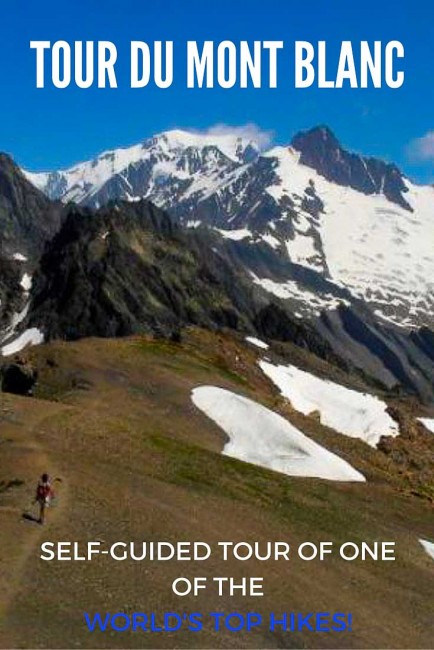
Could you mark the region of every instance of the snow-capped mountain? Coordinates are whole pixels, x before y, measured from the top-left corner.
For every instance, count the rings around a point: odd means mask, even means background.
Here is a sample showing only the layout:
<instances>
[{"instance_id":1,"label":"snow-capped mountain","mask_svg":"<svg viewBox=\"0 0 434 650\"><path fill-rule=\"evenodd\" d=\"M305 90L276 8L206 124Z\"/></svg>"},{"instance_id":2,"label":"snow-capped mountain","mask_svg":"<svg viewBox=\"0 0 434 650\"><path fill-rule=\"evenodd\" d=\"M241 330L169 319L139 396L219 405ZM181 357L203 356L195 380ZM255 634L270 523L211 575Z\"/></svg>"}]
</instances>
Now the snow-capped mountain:
<instances>
[{"instance_id":1,"label":"snow-capped mountain","mask_svg":"<svg viewBox=\"0 0 434 650\"><path fill-rule=\"evenodd\" d=\"M368 194L352 187L331 182L312 168L300 163L300 153L291 147L276 147L251 166L247 174L218 188L217 197L211 197L210 203L219 205L219 227L224 228L221 215L225 214L227 224L235 228L225 235L251 243L262 241L274 249L279 262L286 259L304 270L304 281L293 273L285 278L285 264L280 264L278 273L264 273L252 265L255 281L282 298L292 298L300 303L298 309L303 314L332 306L337 301L346 305L359 300L369 305L380 316L402 326L428 325L433 323L434 307L434 257L432 250L434 231L434 188L417 186L401 176L402 190L396 203L381 192ZM263 174L264 160L268 160L273 172L258 192L257 179ZM233 194L249 197L240 212L233 208ZM207 213L208 207L202 206L201 215Z\"/></svg>"},{"instance_id":2,"label":"snow-capped mountain","mask_svg":"<svg viewBox=\"0 0 434 650\"><path fill-rule=\"evenodd\" d=\"M296 314L306 317L318 316L323 309L334 309L339 305L363 304L384 321L407 328L434 325L434 256L432 252L434 229L434 188L414 185L392 164L346 151L327 127L318 127L295 136L290 147L277 146L262 154L255 142L229 134L203 134L177 130L160 134L134 147L112 151L65 171L40 174L25 173L29 179L51 197L97 207L113 199L137 200L143 197L166 209L186 226L208 225L220 231L234 255L240 258L248 269L254 282L289 303Z\"/></svg>"},{"instance_id":3,"label":"snow-capped mountain","mask_svg":"<svg viewBox=\"0 0 434 650\"><path fill-rule=\"evenodd\" d=\"M228 170L257 158L259 149L256 143L238 135L222 134L205 134L179 130L172 130L148 139L139 145L105 152L93 160L76 165L68 170L43 173L25 172L29 180L52 199L61 199L65 202L71 201L96 207L112 199L125 199L152 198L154 203L167 207L190 191L194 191L191 186L207 184L208 187L218 184L223 170Z\"/></svg>"},{"instance_id":4,"label":"snow-capped mountain","mask_svg":"<svg viewBox=\"0 0 434 650\"><path fill-rule=\"evenodd\" d=\"M167 320L157 305L168 298L173 323L222 322L215 314L214 299L198 316L189 256L176 255L167 280L161 272L174 243L157 234L155 252L147 248L148 235L132 239L122 232L126 223L136 223L140 233L148 203L139 200L144 197L167 210L173 218L191 230L185 235L203 264L196 277L211 283L204 291L212 294L216 276L221 282L225 319L228 326L265 338L292 342L350 371L356 369L387 388L401 387L430 402L434 394L434 313L432 282L434 260L430 250L433 237L434 188L415 186L392 164L345 151L327 127L320 127L296 136L289 147L274 147L266 152L239 134L203 134L175 131L164 133L130 149L113 151L61 173L23 175L14 167L12 188L18 188L23 201L11 204L11 183L0 186L0 198L7 206L4 233L11 233L3 249L10 266L18 254L27 258L26 267L15 270L16 282L8 281L4 289L7 346L13 345L8 315L19 321L13 337L36 332L46 337L69 337L78 330L76 308L85 305L84 320L76 336L160 330ZM6 296L20 294L16 287L23 272L34 274L31 292L6 303ZM82 204L59 210L33 183L50 196ZM76 247L74 220L80 214L77 237L84 247ZM37 216L26 208L35 202L43 208ZM42 230L34 235L25 224L29 221ZM128 248L116 246L115 232ZM147 300L152 286L158 301ZM50 220L51 210L56 208L57 222ZM96 228L107 217L112 225ZM94 210L114 198L115 204ZM97 317L110 304L109 315ZM120 313L119 329L114 314Z\"/></svg>"}]
</instances>

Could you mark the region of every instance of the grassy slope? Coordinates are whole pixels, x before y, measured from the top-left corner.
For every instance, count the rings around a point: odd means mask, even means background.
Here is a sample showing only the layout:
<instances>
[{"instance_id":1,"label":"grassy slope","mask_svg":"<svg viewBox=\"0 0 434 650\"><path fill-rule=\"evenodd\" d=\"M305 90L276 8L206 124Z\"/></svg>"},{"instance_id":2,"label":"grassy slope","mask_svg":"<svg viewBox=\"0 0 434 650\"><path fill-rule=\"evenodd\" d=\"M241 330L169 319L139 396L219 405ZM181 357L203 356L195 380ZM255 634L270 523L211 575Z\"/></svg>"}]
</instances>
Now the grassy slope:
<instances>
[{"instance_id":1,"label":"grassy slope","mask_svg":"<svg viewBox=\"0 0 434 650\"><path fill-rule=\"evenodd\" d=\"M285 404L256 367L256 352L229 337L193 331L182 346L144 339L86 340L72 344L57 343L35 349L31 355L41 370L37 398L20 398L1 394L0 453L0 602L1 612L0 647L325 647L431 647L433 636L434 564L417 543L418 536L433 537L433 505L410 475L386 455L322 427L314 418L304 418ZM223 386L255 398L285 414L293 423L349 460L369 478L368 484L341 484L311 479L289 478L220 455L225 437L219 429L190 403L190 390L201 383ZM397 544L397 562L348 562L333 557L324 562L303 562L294 558L289 563L221 562L216 558L199 565L174 563L116 563L103 557L91 563L39 561L38 546L43 539L76 541L161 540L247 541L286 540L295 545L303 541L394 540ZM263 631L247 634L178 633L174 635L135 633L89 634L82 621L82 611L216 611L342 611L354 613L353 633L338 634L274 634ZM171 580L180 575L264 575L266 597L255 599L219 599L209 590L199 599L172 596ZM20 517L32 497L35 479L45 469L63 478L59 503L44 530ZM420 445L430 445L422 432Z\"/></svg>"}]
</instances>

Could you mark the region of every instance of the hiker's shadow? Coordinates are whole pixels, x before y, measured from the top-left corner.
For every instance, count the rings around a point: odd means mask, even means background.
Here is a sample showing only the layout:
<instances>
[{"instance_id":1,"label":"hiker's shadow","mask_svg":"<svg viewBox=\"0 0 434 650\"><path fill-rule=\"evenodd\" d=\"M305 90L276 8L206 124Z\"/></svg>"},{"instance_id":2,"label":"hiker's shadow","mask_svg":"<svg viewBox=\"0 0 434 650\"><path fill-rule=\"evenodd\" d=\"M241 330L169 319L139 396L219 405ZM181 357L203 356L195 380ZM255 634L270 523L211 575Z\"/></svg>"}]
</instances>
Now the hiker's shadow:
<instances>
[{"instance_id":1,"label":"hiker's shadow","mask_svg":"<svg viewBox=\"0 0 434 650\"><path fill-rule=\"evenodd\" d=\"M28 521L33 521L31 522L39 523L39 518L35 516L30 513L26 512L25 511L22 515L22 518Z\"/></svg>"}]
</instances>

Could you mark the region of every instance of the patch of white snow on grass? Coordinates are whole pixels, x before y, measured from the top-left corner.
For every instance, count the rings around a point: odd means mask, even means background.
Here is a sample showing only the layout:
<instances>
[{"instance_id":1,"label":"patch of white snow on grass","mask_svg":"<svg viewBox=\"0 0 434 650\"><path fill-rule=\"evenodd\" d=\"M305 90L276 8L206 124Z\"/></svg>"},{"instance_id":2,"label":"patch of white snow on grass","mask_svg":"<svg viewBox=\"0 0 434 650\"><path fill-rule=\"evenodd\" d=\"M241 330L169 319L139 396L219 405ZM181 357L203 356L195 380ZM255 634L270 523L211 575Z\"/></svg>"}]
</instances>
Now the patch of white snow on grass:
<instances>
[{"instance_id":1,"label":"patch of white snow on grass","mask_svg":"<svg viewBox=\"0 0 434 650\"><path fill-rule=\"evenodd\" d=\"M352 481L365 482L365 477L348 463L309 438L278 414L249 399L227 390L211 386L202 386L192 390L192 400L195 405L225 431L229 439L223 450L223 454L291 476L315 477L337 481Z\"/></svg>"},{"instance_id":2,"label":"patch of white snow on grass","mask_svg":"<svg viewBox=\"0 0 434 650\"><path fill-rule=\"evenodd\" d=\"M247 336L245 340L251 344L257 347L265 350L269 348L269 345L263 341L255 337L253 337Z\"/></svg>"},{"instance_id":3,"label":"patch of white snow on grass","mask_svg":"<svg viewBox=\"0 0 434 650\"><path fill-rule=\"evenodd\" d=\"M432 418L418 418L418 421L422 423L430 432L434 433L434 419Z\"/></svg>"},{"instance_id":4,"label":"patch of white snow on grass","mask_svg":"<svg viewBox=\"0 0 434 650\"><path fill-rule=\"evenodd\" d=\"M14 260L22 262L26 262L28 258L20 253L16 253L12 256Z\"/></svg>"},{"instance_id":5,"label":"patch of white snow on grass","mask_svg":"<svg viewBox=\"0 0 434 650\"><path fill-rule=\"evenodd\" d=\"M371 446L375 448L382 435L391 436L397 436L399 432L398 424L386 413L387 404L373 395L352 390L331 381L321 379L292 365L276 365L261 360L259 364L262 370L280 390L283 396L290 400L293 408L306 415L319 410L321 423L347 436L361 439Z\"/></svg>"},{"instance_id":6,"label":"patch of white snow on grass","mask_svg":"<svg viewBox=\"0 0 434 650\"><path fill-rule=\"evenodd\" d=\"M26 330L16 339L12 342L2 347L1 351L3 356L9 356L17 353L24 349L28 345L38 345L44 341L44 335L39 329L35 328L31 328Z\"/></svg>"},{"instance_id":7,"label":"patch of white snow on grass","mask_svg":"<svg viewBox=\"0 0 434 650\"><path fill-rule=\"evenodd\" d=\"M428 555L434 560L434 543L427 541L428 540L419 539L420 544L421 544Z\"/></svg>"}]
</instances>

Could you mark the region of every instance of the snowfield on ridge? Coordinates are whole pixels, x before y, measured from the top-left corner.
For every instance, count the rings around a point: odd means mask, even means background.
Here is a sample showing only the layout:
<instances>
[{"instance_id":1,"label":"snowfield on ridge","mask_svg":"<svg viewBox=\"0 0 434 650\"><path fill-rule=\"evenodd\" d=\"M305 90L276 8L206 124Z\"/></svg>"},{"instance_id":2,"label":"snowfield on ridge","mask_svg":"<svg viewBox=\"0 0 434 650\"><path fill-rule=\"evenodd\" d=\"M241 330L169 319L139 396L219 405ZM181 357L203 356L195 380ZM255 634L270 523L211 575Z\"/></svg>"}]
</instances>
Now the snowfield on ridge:
<instances>
[{"instance_id":1,"label":"snowfield on ridge","mask_svg":"<svg viewBox=\"0 0 434 650\"><path fill-rule=\"evenodd\" d=\"M280 206L290 199L298 213L293 218L294 229L292 237L287 239L286 246L291 261L316 271L329 278L339 287L348 289L353 296L372 304L382 314L388 315L398 325L410 326L418 316L422 318L434 305L432 299L434 288L434 259L432 255L432 242L434 210L434 188L427 186L418 186L405 179L407 191L405 197L413 212L391 202L382 194L365 194L354 189L332 183L311 168L299 163L300 153L289 147L275 147L263 155L276 160L276 182L265 189ZM316 215L305 208L307 196L313 190L324 206ZM408 306L407 317L397 319L394 315L400 307L404 310Z\"/></svg>"},{"instance_id":2,"label":"snowfield on ridge","mask_svg":"<svg viewBox=\"0 0 434 650\"><path fill-rule=\"evenodd\" d=\"M259 366L264 373L290 402L294 409L306 415L316 411L320 412L320 420L322 424L350 437L359 438L371 446L375 448L382 436L399 436L398 424L388 415L386 403L375 396L350 389L328 380L324 380L316 376L291 365L275 365L266 361L260 361Z\"/></svg>"},{"instance_id":3,"label":"snowfield on ridge","mask_svg":"<svg viewBox=\"0 0 434 650\"><path fill-rule=\"evenodd\" d=\"M191 397L195 406L216 423L230 438L223 450L223 454L291 476L314 477L337 481L346 481L365 482L365 477L344 460L315 442L300 431L281 416L256 402L225 389L212 386L201 386L193 390Z\"/></svg>"}]
</instances>

